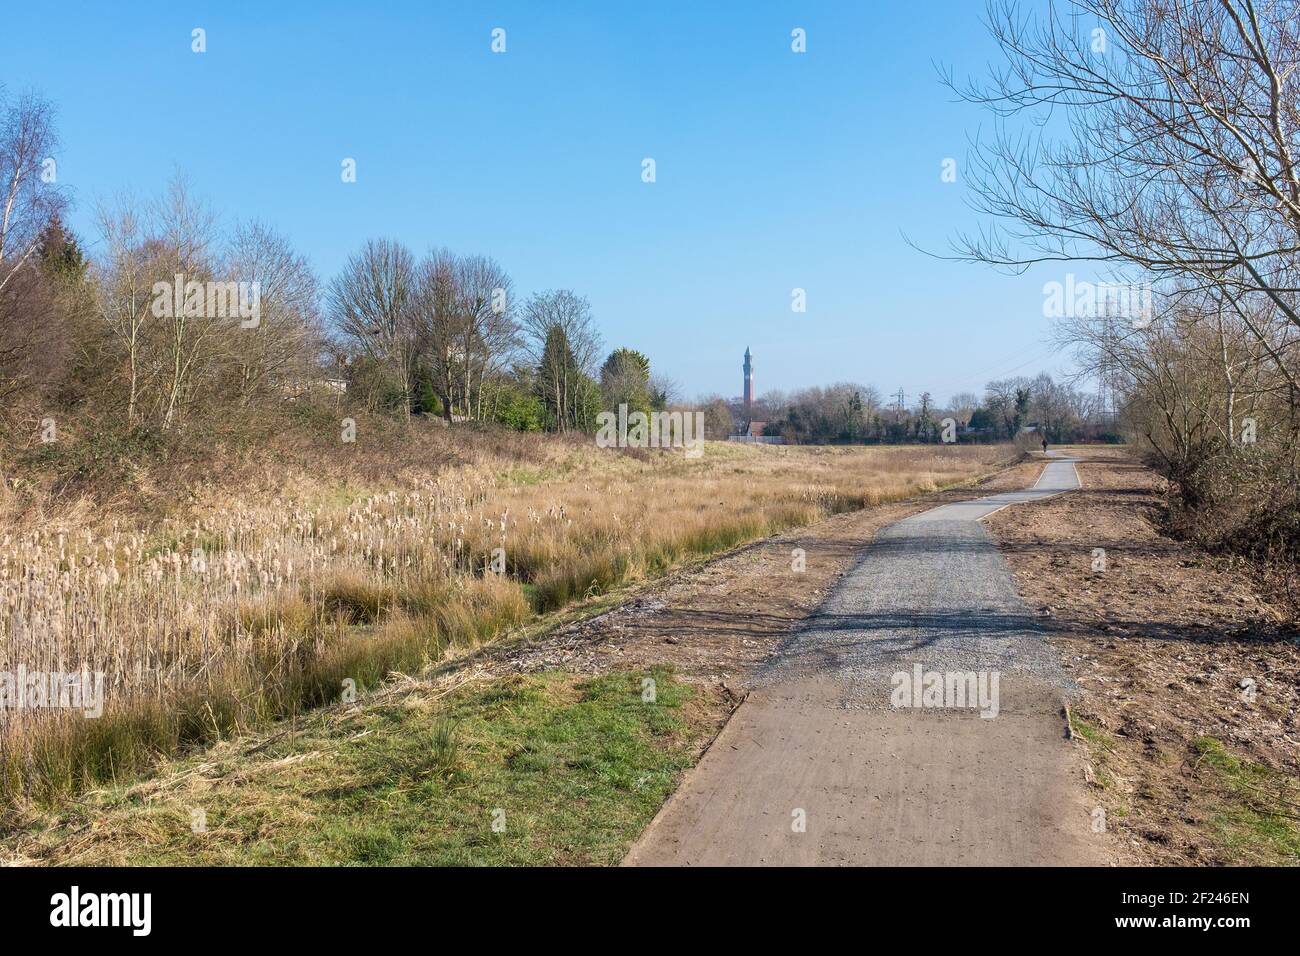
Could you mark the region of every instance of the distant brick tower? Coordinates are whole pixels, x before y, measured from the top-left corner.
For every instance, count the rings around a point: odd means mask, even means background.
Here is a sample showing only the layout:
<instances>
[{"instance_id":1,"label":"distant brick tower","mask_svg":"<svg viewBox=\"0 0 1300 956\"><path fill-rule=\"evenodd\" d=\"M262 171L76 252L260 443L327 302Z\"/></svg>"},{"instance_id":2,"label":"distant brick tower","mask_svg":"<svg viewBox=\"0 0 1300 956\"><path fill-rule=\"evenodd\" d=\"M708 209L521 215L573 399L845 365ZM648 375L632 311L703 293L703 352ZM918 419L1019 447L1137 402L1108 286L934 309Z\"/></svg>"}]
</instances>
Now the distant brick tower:
<instances>
[{"instance_id":1,"label":"distant brick tower","mask_svg":"<svg viewBox=\"0 0 1300 956\"><path fill-rule=\"evenodd\" d=\"M747 347L744 356L743 370L744 374L744 433L748 434L750 423L753 419L752 409L753 399L753 369L750 349Z\"/></svg>"}]
</instances>

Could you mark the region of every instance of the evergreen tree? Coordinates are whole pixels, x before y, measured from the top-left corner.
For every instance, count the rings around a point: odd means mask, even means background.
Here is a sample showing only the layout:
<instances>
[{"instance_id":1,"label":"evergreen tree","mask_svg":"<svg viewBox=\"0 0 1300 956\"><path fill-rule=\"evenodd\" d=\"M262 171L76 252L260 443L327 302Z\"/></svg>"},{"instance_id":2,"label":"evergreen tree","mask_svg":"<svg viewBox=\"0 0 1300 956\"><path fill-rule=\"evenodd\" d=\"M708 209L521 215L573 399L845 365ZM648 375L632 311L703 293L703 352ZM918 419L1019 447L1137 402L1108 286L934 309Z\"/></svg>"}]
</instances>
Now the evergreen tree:
<instances>
[{"instance_id":1,"label":"evergreen tree","mask_svg":"<svg viewBox=\"0 0 1300 956\"><path fill-rule=\"evenodd\" d=\"M594 430L596 417L600 410L600 389L597 383L583 371L563 328L556 324L547 333L535 380L536 393L545 408L546 427L551 430L566 431L572 430L589 431Z\"/></svg>"},{"instance_id":2,"label":"evergreen tree","mask_svg":"<svg viewBox=\"0 0 1300 956\"><path fill-rule=\"evenodd\" d=\"M931 410L931 395L925 391L921 396L916 422L917 436L919 441L927 443L931 441L935 425L935 420Z\"/></svg>"},{"instance_id":3,"label":"evergreen tree","mask_svg":"<svg viewBox=\"0 0 1300 956\"><path fill-rule=\"evenodd\" d=\"M1029 409L1031 393L1030 387L1016 388L1015 395L1015 413L1010 437L1014 437L1024 423Z\"/></svg>"},{"instance_id":4,"label":"evergreen tree","mask_svg":"<svg viewBox=\"0 0 1300 956\"><path fill-rule=\"evenodd\" d=\"M77 282L85 277L87 266L86 258L76 238L63 224L57 212L41 232L38 250L39 261L48 274L59 279Z\"/></svg>"},{"instance_id":5,"label":"evergreen tree","mask_svg":"<svg viewBox=\"0 0 1300 956\"><path fill-rule=\"evenodd\" d=\"M611 410L617 409L620 404L626 404L630 412L635 411L650 412L653 406L650 384L649 359L641 352L627 348L620 348L611 353L601 368L600 377L600 386L607 408Z\"/></svg>"},{"instance_id":6,"label":"evergreen tree","mask_svg":"<svg viewBox=\"0 0 1300 956\"><path fill-rule=\"evenodd\" d=\"M572 393L569 382L578 372L575 360L563 329L556 324L547 331L541 359L536 374L535 387L546 412L546 427L551 430L566 430L569 422Z\"/></svg>"}]
</instances>

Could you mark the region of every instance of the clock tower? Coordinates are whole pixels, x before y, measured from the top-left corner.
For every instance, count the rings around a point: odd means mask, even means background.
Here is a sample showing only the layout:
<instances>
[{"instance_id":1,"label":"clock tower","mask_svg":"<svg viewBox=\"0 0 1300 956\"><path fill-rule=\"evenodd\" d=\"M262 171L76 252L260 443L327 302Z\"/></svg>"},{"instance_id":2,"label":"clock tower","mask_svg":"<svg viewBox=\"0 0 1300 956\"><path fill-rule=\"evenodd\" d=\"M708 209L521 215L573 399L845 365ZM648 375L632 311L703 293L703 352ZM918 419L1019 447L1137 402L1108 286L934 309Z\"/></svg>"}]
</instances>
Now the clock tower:
<instances>
[{"instance_id":1,"label":"clock tower","mask_svg":"<svg viewBox=\"0 0 1300 956\"><path fill-rule=\"evenodd\" d=\"M747 346L744 356L743 369L744 377L743 398L744 404L745 430L748 431L749 424L752 420L753 388L753 369L751 352Z\"/></svg>"}]
</instances>

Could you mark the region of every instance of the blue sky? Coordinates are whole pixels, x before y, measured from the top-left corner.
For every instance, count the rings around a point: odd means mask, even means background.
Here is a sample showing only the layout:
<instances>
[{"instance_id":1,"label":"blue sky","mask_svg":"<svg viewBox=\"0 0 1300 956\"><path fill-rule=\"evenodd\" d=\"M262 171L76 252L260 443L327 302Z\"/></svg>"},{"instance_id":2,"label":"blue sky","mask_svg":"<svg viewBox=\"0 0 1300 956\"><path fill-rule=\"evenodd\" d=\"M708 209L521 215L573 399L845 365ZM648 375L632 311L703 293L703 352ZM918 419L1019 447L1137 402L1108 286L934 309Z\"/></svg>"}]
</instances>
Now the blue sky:
<instances>
[{"instance_id":1,"label":"blue sky","mask_svg":"<svg viewBox=\"0 0 1300 956\"><path fill-rule=\"evenodd\" d=\"M709 392L740 394L742 351L753 347L758 391L850 380L945 400L957 390L979 390L988 378L1069 367L1047 347L1042 284L1063 277L1063 266L1012 278L982 266L934 261L905 244L902 233L938 251L958 229L976 222L966 205L961 163L985 116L940 86L933 63L954 64L959 74L981 73L997 53L982 28L978 0L919 3L448 3L241 2L14 5L0 34L0 80L11 92L33 87L57 104L62 141L58 175L77 200L70 224L93 244L94 200L122 191L151 196L180 168L226 223L257 217L287 233L326 281L367 237L392 236L420 253L433 245L493 256L509 270L519 292L569 287L589 298L608 346L638 347L690 397ZM342 158L357 159L357 183L340 182ZM945 157L959 160L957 184L940 181ZM491 53L491 30L506 29L507 53ZM190 52L194 27L207 30L207 53ZM791 312L791 289L806 289L807 313ZM642 158L656 159L657 182L641 182ZM806 30L807 53L792 53L790 33Z\"/></svg>"}]
</instances>

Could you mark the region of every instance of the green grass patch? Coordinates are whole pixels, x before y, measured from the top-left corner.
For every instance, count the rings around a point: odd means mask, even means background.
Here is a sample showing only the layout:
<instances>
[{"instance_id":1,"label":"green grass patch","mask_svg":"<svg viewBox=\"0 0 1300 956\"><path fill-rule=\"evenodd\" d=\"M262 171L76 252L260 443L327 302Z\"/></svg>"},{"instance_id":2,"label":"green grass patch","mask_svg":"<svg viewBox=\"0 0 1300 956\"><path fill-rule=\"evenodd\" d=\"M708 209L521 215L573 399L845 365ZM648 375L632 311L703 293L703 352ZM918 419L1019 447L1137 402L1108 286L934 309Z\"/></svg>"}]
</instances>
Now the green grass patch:
<instances>
[{"instance_id":1,"label":"green grass patch","mask_svg":"<svg viewBox=\"0 0 1300 956\"><path fill-rule=\"evenodd\" d=\"M459 690L437 701L413 692L398 701L351 711L322 713L250 754L229 745L163 768L159 786L146 800L141 788L100 791L47 817L20 842L24 853L48 863L218 865L597 865L618 863L717 728L717 709L696 706L700 692L663 670L586 677L558 671L516 676ZM193 832L194 811L202 811L206 832ZM67 841L93 821L95 836ZM654 701L646 701L646 680L654 681Z\"/></svg>"},{"instance_id":2,"label":"green grass patch","mask_svg":"<svg viewBox=\"0 0 1300 956\"><path fill-rule=\"evenodd\" d=\"M1114 786L1114 778L1108 766L1107 754L1115 751L1115 739L1107 734L1096 724L1081 717L1077 713L1069 712L1070 727L1074 735L1083 739L1089 747L1093 757L1094 779L1102 789L1109 790Z\"/></svg>"},{"instance_id":3,"label":"green grass patch","mask_svg":"<svg viewBox=\"0 0 1300 956\"><path fill-rule=\"evenodd\" d=\"M1266 766L1241 759L1227 750L1219 739L1204 735L1193 742L1192 749L1198 756L1197 767L1210 773L1221 802L1213 821L1216 833L1226 847L1243 863L1266 865L1300 865L1300 788L1294 778Z\"/></svg>"},{"instance_id":4,"label":"green grass patch","mask_svg":"<svg viewBox=\"0 0 1300 956\"><path fill-rule=\"evenodd\" d=\"M1081 737L1090 743L1113 749L1114 739L1105 733L1099 726L1081 717L1077 714L1070 713L1070 725L1074 734Z\"/></svg>"}]
</instances>

